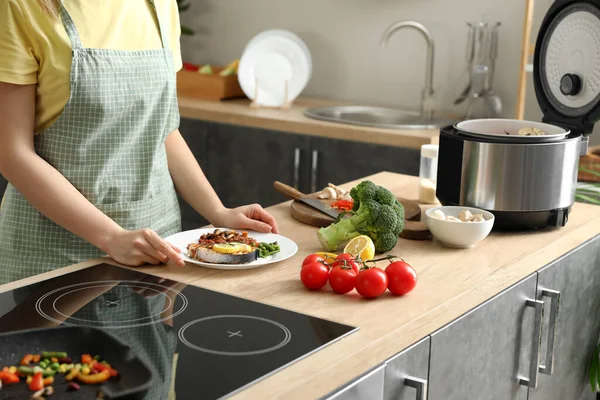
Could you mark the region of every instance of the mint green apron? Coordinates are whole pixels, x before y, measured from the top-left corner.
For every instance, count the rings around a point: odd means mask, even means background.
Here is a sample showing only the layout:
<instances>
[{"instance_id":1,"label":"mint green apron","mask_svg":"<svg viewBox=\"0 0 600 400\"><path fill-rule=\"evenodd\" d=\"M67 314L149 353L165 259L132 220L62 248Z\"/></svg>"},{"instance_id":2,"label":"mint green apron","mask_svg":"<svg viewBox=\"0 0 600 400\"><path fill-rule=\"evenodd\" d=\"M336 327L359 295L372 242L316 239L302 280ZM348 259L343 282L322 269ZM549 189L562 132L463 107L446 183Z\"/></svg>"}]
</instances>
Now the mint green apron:
<instances>
[{"instance_id":1,"label":"mint green apron","mask_svg":"<svg viewBox=\"0 0 600 400\"><path fill-rule=\"evenodd\" d=\"M161 21L157 16L163 49L128 51L83 48L76 26L61 1L60 16L72 45L72 62L70 80L70 97L62 114L52 126L35 138L36 153L59 171L96 207L126 229L151 228L163 237L180 231L180 211L174 186L169 173L164 142L168 134L178 128L179 121L174 64ZM6 283L104 255L100 250L41 215L13 186L8 185L0 214L0 284ZM147 399L166 399L171 384L172 362L177 340L174 330L159 323L130 329L117 329L113 331L129 343L136 352L150 360L159 375ZM126 289L117 287L83 307L75 316L81 319L99 321L98 327L111 325L110 315L104 306L107 298L120 300L122 305L119 311L135 319L160 312L165 305L163 297L144 298Z\"/></svg>"},{"instance_id":2,"label":"mint green apron","mask_svg":"<svg viewBox=\"0 0 600 400\"><path fill-rule=\"evenodd\" d=\"M62 21L72 45L72 63L70 81L70 97L62 114L50 128L35 137L35 151L59 171L96 207L126 229L151 228L163 237L180 231L180 211L173 183L169 173L164 142L168 134L178 128L179 121L174 64L160 19L157 17L163 49L131 51L83 48L76 27L64 6L60 4ZM0 284L20 279L104 255L100 250L41 215L13 186L8 185L0 215Z\"/></svg>"}]
</instances>

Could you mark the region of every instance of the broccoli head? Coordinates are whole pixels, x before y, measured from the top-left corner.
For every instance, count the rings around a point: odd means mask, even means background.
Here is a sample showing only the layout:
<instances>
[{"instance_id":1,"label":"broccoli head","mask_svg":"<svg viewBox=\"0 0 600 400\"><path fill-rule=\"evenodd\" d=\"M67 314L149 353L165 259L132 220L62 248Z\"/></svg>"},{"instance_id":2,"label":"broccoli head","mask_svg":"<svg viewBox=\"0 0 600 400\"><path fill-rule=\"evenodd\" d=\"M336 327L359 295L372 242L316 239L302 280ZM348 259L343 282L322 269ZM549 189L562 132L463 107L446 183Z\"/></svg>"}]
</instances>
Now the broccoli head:
<instances>
[{"instance_id":1,"label":"broccoli head","mask_svg":"<svg viewBox=\"0 0 600 400\"><path fill-rule=\"evenodd\" d=\"M390 191L369 181L363 181L351 190L350 194L354 201L353 210L348 213L350 216L318 231L318 237L324 248L329 251L334 251L342 244L359 235L367 235L373 240L376 252L381 253L389 251L396 245L398 238L404 227L404 209L402 205Z\"/></svg>"}]
</instances>

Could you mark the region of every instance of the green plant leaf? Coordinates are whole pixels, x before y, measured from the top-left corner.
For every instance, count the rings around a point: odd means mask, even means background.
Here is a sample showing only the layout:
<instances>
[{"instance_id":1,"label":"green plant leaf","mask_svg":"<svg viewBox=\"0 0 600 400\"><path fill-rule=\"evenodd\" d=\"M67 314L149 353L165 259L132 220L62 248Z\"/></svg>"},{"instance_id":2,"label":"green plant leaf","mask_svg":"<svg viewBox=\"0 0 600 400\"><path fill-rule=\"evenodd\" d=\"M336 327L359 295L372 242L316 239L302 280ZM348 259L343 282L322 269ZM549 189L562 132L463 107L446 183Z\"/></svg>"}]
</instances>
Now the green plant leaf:
<instances>
[{"instance_id":1,"label":"green plant leaf","mask_svg":"<svg viewBox=\"0 0 600 400\"><path fill-rule=\"evenodd\" d=\"M589 370L589 381L593 392L596 392L598 388L598 379L599 367L598 369L599 363L598 357L599 355L599 349L600 347L597 347L594 351Z\"/></svg>"},{"instance_id":2,"label":"green plant leaf","mask_svg":"<svg viewBox=\"0 0 600 400\"><path fill-rule=\"evenodd\" d=\"M181 33L184 35L194 35L195 32L191 29L187 27L182 25L181 28Z\"/></svg>"},{"instance_id":3,"label":"green plant leaf","mask_svg":"<svg viewBox=\"0 0 600 400\"><path fill-rule=\"evenodd\" d=\"M596 176L600 177L600 172L588 169L588 168L581 167L580 166L579 171L588 173L593 175Z\"/></svg>"},{"instance_id":4,"label":"green plant leaf","mask_svg":"<svg viewBox=\"0 0 600 400\"><path fill-rule=\"evenodd\" d=\"M586 194L576 193L576 199L578 199L581 201L596 205L600 205L600 199L585 195Z\"/></svg>"}]
</instances>

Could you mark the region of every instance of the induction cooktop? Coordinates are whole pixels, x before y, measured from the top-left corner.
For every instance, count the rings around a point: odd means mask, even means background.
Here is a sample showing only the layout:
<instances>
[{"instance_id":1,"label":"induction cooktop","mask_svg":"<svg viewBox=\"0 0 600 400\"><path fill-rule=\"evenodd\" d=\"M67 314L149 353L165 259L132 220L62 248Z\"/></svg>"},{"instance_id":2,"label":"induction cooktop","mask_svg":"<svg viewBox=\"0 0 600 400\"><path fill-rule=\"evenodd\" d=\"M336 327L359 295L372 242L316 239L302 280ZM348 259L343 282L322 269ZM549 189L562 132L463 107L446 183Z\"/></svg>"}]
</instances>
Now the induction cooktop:
<instances>
[{"instance_id":1,"label":"induction cooktop","mask_svg":"<svg viewBox=\"0 0 600 400\"><path fill-rule=\"evenodd\" d=\"M107 330L129 343L137 354L146 358L156 371L157 379L148 395L148 399L216 399L227 398L313 352L357 330L356 328L197 287L106 264L100 264L93 267L0 294L0 332L57 326L89 326Z\"/></svg>"}]
</instances>

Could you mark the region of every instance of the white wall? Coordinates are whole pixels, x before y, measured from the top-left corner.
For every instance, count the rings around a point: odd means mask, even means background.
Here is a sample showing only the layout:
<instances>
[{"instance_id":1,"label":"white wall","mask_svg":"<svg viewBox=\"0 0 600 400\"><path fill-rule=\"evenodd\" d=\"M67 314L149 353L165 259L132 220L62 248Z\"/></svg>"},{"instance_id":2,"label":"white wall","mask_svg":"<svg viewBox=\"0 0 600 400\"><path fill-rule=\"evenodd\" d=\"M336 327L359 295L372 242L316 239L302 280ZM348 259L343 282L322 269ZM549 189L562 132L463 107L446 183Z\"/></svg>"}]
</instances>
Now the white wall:
<instances>
[{"instance_id":1,"label":"white wall","mask_svg":"<svg viewBox=\"0 0 600 400\"><path fill-rule=\"evenodd\" d=\"M225 64L240 56L247 42L255 35L266 29L278 28L291 30L299 35L309 46L313 59L313 78L303 95L360 103L417 109L424 80L425 42L416 31L405 30L397 33L386 50L380 47L381 34L389 25L399 20L412 19L421 22L431 30L436 42L435 84L438 95L438 109L459 113L463 110L451 105L458 92L463 89L465 68L466 22L484 19L490 22L502 21L495 89L504 102L505 117L513 117L515 109L525 5L523 0L248 0L190 0L191 8L181 15L182 22L195 30L196 36L182 38L183 59L196 63ZM531 90L527 113L535 116L537 106ZM536 16L543 14L551 0L539 0Z\"/></svg>"}]
</instances>

